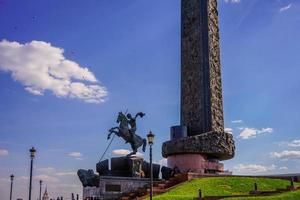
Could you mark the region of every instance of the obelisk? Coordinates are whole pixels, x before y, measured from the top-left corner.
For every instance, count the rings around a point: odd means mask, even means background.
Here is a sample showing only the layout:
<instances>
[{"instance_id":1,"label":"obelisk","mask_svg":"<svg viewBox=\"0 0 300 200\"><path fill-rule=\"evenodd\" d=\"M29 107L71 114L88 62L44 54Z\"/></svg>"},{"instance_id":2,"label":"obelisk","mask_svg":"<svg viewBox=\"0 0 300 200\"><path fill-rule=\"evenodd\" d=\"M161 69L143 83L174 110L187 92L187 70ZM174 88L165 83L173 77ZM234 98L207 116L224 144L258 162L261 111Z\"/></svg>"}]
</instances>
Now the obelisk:
<instances>
[{"instance_id":1,"label":"obelisk","mask_svg":"<svg viewBox=\"0 0 300 200\"><path fill-rule=\"evenodd\" d=\"M181 73L181 125L187 126L188 130L188 136L192 136L211 131L224 131L223 118L222 92L220 58L219 39L217 0L182 0L182 17L181 56L182 60Z\"/></svg>"},{"instance_id":2,"label":"obelisk","mask_svg":"<svg viewBox=\"0 0 300 200\"><path fill-rule=\"evenodd\" d=\"M234 156L235 147L232 135L224 132L223 107L220 56L219 33L218 19L217 0L182 0L181 5L181 126L176 126L171 128L171 140L164 143L162 149L163 156L167 158L169 167L176 167L183 171L193 171L201 173L221 173L223 170L223 165L218 161L230 159Z\"/></svg>"}]
</instances>

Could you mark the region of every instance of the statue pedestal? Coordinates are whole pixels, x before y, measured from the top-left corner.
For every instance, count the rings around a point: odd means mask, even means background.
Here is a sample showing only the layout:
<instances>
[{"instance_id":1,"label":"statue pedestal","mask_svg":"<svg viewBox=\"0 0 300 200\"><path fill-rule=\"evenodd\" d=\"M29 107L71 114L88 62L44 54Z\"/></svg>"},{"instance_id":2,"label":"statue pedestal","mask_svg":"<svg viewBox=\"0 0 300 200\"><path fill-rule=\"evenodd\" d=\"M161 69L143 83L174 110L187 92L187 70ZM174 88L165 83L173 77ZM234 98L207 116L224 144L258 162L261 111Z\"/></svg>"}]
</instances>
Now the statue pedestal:
<instances>
[{"instance_id":1,"label":"statue pedestal","mask_svg":"<svg viewBox=\"0 0 300 200\"><path fill-rule=\"evenodd\" d=\"M114 176L135 177L141 177L142 167L143 162L143 158L138 157L134 156L130 156L132 157L123 157L111 158L111 175Z\"/></svg>"},{"instance_id":2,"label":"statue pedestal","mask_svg":"<svg viewBox=\"0 0 300 200\"><path fill-rule=\"evenodd\" d=\"M111 168L109 170L109 161L108 159L97 163L96 167L100 177L103 176L128 177L139 178L139 177L144 178L149 178L150 176L150 164L147 162L143 160L143 158L135 156L130 156L132 157L123 156L125 157L119 157L111 158L110 161ZM153 175L154 179L158 179L159 177L160 169L160 165L156 164L153 164Z\"/></svg>"},{"instance_id":3,"label":"statue pedestal","mask_svg":"<svg viewBox=\"0 0 300 200\"><path fill-rule=\"evenodd\" d=\"M80 172L82 171L85 173L80 173L80 179L83 184L83 199L86 199L94 197L101 199L119 199L123 193L129 193L135 191L139 188L145 187L149 184L150 170L150 164L144 161L143 158L135 156L126 156L122 157L116 157L110 159L110 169L109 166L109 159L100 162L96 164L97 171L99 175L94 174L93 170L79 170ZM160 165L156 164L153 164L153 174L154 180L159 179Z\"/></svg>"}]
</instances>

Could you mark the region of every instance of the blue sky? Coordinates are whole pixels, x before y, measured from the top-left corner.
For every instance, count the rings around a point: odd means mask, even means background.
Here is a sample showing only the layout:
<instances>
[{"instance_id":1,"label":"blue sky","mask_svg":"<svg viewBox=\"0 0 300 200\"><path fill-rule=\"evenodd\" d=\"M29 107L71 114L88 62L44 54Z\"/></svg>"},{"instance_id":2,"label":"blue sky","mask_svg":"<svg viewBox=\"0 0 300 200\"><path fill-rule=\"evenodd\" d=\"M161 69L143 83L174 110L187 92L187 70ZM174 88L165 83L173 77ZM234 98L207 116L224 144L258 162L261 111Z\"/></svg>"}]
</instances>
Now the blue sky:
<instances>
[{"instance_id":1,"label":"blue sky","mask_svg":"<svg viewBox=\"0 0 300 200\"><path fill-rule=\"evenodd\" d=\"M33 145L38 149L35 162L33 199L37 198L38 180L43 179L52 197L62 196L69 197L71 192L81 194L81 185L75 173L80 168L86 169L95 168L95 164L100 158L108 143L106 139L107 130L116 124L115 119L118 112L128 110L133 113L141 111L146 112L146 117L138 121L138 133L144 137L150 129L156 134L154 152L155 162L164 162L161 157L161 143L169 139L169 127L179 123L180 67L180 0L104 0L76 1L66 0L36 1L0 0L0 7L0 158L0 199L8 199L9 175L13 173L16 177L15 182L14 198L27 198L29 163L28 149ZM300 81L299 76L300 28L300 3L296 0L219 0L219 4L225 123L227 130L233 132L236 142L237 149L235 158L225 162L226 168L237 174L266 174L299 172L300 152L300 111ZM113 150L130 148L120 139L115 139L106 157L115 156ZM148 151L144 156L148 160Z\"/></svg>"}]
</instances>

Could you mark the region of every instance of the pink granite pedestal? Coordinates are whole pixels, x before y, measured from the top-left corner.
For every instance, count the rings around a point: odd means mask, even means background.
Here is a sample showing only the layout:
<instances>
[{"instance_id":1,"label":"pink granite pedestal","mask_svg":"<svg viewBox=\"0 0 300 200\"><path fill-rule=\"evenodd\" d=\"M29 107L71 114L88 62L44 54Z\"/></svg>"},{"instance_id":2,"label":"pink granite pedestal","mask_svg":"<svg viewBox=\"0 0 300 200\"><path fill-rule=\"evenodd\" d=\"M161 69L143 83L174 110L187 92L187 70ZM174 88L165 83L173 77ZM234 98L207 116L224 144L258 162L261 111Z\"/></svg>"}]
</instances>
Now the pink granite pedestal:
<instances>
[{"instance_id":1,"label":"pink granite pedestal","mask_svg":"<svg viewBox=\"0 0 300 200\"><path fill-rule=\"evenodd\" d=\"M204 174L213 173L213 174L220 173L224 172L224 166L223 164L218 162L219 161L209 161L206 157L205 155L197 154L179 154L177 155L169 155L167 159L168 167L173 168L177 167L178 169L179 167L180 172L192 172Z\"/></svg>"}]
</instances>

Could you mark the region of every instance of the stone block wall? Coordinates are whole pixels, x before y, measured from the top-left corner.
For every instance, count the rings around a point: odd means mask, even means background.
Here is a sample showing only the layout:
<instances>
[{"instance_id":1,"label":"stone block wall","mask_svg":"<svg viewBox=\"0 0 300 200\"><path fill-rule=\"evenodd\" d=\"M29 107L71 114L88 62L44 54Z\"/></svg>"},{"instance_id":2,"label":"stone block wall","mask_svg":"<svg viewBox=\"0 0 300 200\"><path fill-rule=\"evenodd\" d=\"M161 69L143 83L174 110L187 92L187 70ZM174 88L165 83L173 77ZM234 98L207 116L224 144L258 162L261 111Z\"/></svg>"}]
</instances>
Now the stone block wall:
<instances>
[{"instance_id":1,"label":"stone block wall","mask_svg":"<svg viewBox=\"0 0 300 200\"><path fill-rule=\"evenodd\" d=\"M124 193L129 193L136 190L137 188L144 187L144 186L149 184L149 179L136 178L124 177L113 177L107 176L109 177L101 177L100 180L99 187L84 187L83 192L83 199L94 197L97 197L103 199L117 199Z\"/></svg>"}]
</instances>

